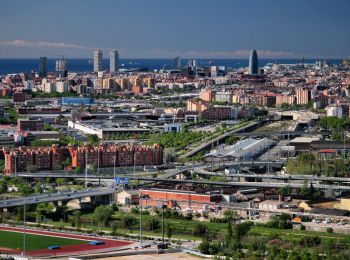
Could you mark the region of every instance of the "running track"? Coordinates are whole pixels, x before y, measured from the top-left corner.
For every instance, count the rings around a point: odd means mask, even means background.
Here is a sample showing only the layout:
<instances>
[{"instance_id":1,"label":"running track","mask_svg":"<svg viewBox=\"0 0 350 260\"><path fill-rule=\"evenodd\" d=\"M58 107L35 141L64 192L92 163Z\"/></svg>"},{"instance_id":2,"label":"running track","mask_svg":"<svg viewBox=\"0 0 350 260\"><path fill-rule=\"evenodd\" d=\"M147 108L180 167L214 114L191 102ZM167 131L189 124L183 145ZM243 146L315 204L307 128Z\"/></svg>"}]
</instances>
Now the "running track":
<instances>
[{"instance_id":1,"label":"running track","mask_svg":"<svg viewBox=\"0 0 350 260\"><path fill-rule=\"evenodd\" d=\"M84 235L68 234L56 232L38 230L26 229L26 234L31 234L49 236L75 239L82 240L86 240L86 244L82 244L62 246L60 249L51 250L47 249L43 249L28 251L27 254L31 256L37 256L60 255L78 255L83 253L85 254L110 251L121 249L129 246L134 243L129 241L124 241L106 238L95 237ZM16 232L23 233L23 228L8 227L0 226L0 230ZM10 253L16 253L20 254L22 252L20 250L16 250L3 248L0 248L0 251ZM89 245L88 242L95 240L103 241L105 243L102 245Z\"/></svg>"}]
</instances>

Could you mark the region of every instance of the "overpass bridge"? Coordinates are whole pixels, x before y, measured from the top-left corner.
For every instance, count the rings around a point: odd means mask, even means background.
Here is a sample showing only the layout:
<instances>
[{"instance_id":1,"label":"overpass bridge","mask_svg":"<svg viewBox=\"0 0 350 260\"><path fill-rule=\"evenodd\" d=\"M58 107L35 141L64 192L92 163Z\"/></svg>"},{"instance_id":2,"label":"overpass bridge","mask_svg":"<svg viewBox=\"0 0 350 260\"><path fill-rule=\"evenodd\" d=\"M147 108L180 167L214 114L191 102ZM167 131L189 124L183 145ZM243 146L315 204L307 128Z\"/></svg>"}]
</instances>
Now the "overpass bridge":
<instances>
[{"instance_id":1,"label":"overpass bridge","mask_svg":"<svg viewBox=\"0 0 350 260\"><path fill-rule=\"evenodd\" d=\"M302 183L293 183L285 184L287 183L267 182L220 182L205 180L189 180L169 179L159 178L137 177L133 177L130 179L145 181L154 182L184 184L210 185L216 186L227 187L237 188L238 187L263 188L279 188L284 187L287 185L292 188L296 188L300 189L305 185ZM315 183L316 184L312 183L314 188L325 190L349 191L350 191L350 186L340 185L331 185Z\"/></svg>"},{"instance_id":2,"label":"overpass bridge","mask_svg":"<svg viewBox=\"0 0 350 260\"><path fill-rule=\"evenodd\" d=\"M12 199L0 200L0 208L8 208L26 205L30 204L34 204L46 202L51 202L64 201L89 197L93 197L111 195L115 192L114 189L106 188L99 188L97 189L91 189L83 190L69 191L51 194L42 194L23 197Z\"/></svg>"},{"instance_id":3,"label":"overpass bridge","mask_svg":"<svg viewBox=\"0 0 350 260\"><path fill-rule=\"evenodd\" d=\"M331 133L328 131L272 131L268 132L250 132L240 133L236 133L235 136L240 137L263 137L270 136L274 137L278 136L289 137L287 136L293 137L297 136L314 135L329 136Z\"/></svg>"}]
</instances>

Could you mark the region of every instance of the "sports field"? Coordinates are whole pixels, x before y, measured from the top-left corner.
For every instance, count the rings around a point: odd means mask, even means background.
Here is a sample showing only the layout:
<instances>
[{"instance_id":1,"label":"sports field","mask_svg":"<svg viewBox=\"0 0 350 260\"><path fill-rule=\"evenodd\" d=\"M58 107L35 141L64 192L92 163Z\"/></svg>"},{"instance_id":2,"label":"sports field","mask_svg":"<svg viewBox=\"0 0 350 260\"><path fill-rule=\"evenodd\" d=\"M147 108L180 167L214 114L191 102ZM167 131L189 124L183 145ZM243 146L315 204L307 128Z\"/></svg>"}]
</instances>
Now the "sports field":
<instances>
[{"instance_id":1,"label":"sports field","mask_svg":"<svg viewBox=\"0 0 350 260\"><path fill-rule=\"evenodd\" d=\"M29 234L26 234L26 250L28 251L42 249L46 248L49 246L63 246L80 244L87 243L87 241L58 237ZM0 230L0 244L2 248L8 248L18 250L23 250L23 233L7 231Z\"/></svg>"},{"instance_id":2,"label":"sports field","mask_svg":"<svg viewBox=\"0 0 350 260\"><path fill-rule=\"evenodd\" d=\"M64 233L40 230L26 229L26 254L30 256L76 255L93 253L113 251L125 247L130 248L133 242L100 237L97 239L103 243L96 245L89 244L89 242L96 240L96 237L85 235L70 234ZM22 253L23 241L23 229L21 228L0 226L0 252L18 254ZM48 248L50 246L58 246L59 248L52 250Z\"/></svg>"}]
</instances>

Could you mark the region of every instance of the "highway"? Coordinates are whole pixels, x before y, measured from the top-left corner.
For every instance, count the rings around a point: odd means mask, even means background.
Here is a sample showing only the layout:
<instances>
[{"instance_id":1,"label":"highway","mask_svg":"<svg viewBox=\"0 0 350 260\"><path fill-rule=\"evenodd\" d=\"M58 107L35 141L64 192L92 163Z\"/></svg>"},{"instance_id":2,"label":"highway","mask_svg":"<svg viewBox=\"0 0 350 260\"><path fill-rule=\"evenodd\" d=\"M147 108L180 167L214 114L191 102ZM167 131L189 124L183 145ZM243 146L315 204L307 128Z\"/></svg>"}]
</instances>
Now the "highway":
<instances>
[{"instance_id":1,"label":"highway","mask_svg":"<svg viewBox=\"0 0 350 260\"><path fill-rule=\"evenodd\" d=\"M45 202L64 201L68 200L81 198L98 196L114 194L114 190L109 188L98 188L96 189L80 190L63 192L52 194L43 194L24 197L12 199L4 200L0 200L0 208L8 208L12 207L21 206L25 204L35 204Z\"/></svg>"},{"instance_id":2,"label":"highway","mask_svg":"<svg viewBox=\"0 0 350 260\"><path fill-rule=\"evenodd\" d=\"M243 187L266 188L279 188L284 187L287 185L292 188L302 188L304 184L302 183L293 183L285 184L287 183L265 182L220 182L205 180L187 180L171 179L159 178L137 177L131 177L131 179L138 180L153 182L172 183L192 184L209 185L219 186L232 187ZM350 191L350 186L332 185L313 183L313 187L324 190L333 190L346 191Z\"/></svg>"},{"instance_id":3,"label":"highway","mask_svg":"<svg viewBox=\"0 0 350 260\"><path fill-rule=\"evenodd\" d=\"M313 135L319 135L326 136L330 135L330 132L326 131L310 131L312 132L304 131L274 131L270 132L250 132L240 133L236 133L235 136L240 137L249 137L254 136L258 137L273 136L294 136Z\"/></svg>"},{"instance_id":4,"label":"highway","mask_svg":"<svg viewBox=\"0 0 350 260\"><path fill-rule=\"evenodd\" d=\"M48 178L46 177L55 178L65 178L84 179L86 175L82 174L75 174L59 172L58 173L52 172L41 172L33 173L21 172L14 175L8 176L11 177L15 177L15 176L27 178ZM170 169L163 171L165 172L162 176L162 177L167 178L171 178L179 174L188 170L188 168L186 167L177 167L179 168ZM86 179L113 179L113 174L88 174ZM147 174L151 174L153 172L134 172L136 173L132 173L126 174L116 173L117 178L118 177L129 177Z\"/></svg>"}]
</instances>

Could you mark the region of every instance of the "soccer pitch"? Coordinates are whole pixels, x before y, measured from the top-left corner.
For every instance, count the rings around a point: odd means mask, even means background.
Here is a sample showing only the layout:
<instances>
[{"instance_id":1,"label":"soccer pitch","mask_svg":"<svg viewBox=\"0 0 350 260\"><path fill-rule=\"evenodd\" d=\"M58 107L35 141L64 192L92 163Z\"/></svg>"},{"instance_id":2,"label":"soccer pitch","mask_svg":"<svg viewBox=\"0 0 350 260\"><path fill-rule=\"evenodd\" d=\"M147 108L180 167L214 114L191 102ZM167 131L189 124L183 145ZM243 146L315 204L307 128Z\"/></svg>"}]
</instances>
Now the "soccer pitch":
<instances>
[{"instance_id":1,"label":"soccer pitch","mask_svg":"<svg viewBox=\"0 0 350 260\"><path fill-rule=\"evenodd\" d=\"M26 250L31 251L31 250L46 249L50 246L63 246L81 244L85 244L89 242L87 241L74 239L70 239L61 237L56 237L43 235L25 234L26 240L25 239L26 244ZM18 250L23 250L23 233L7 231L0 230L0 248L6 248Z\"/></svg>"}]
</instances>

